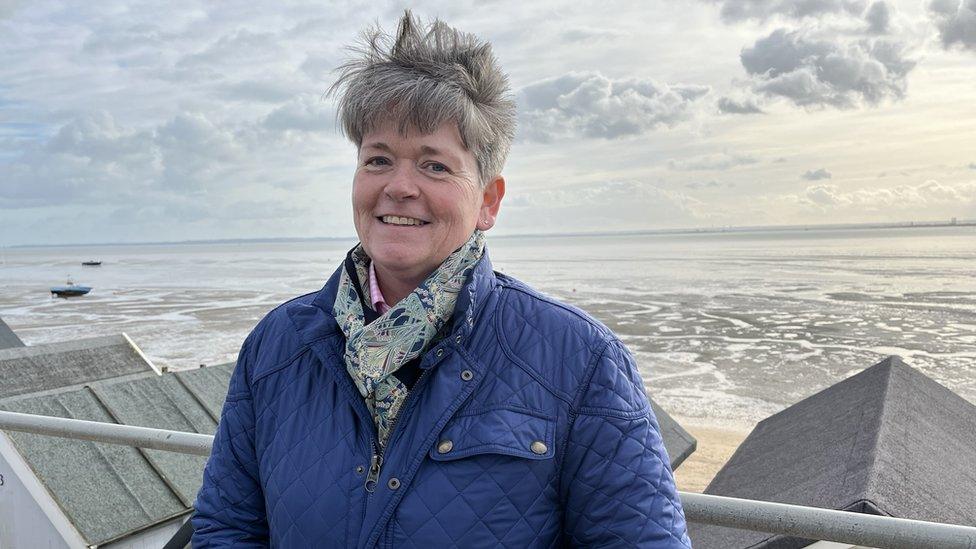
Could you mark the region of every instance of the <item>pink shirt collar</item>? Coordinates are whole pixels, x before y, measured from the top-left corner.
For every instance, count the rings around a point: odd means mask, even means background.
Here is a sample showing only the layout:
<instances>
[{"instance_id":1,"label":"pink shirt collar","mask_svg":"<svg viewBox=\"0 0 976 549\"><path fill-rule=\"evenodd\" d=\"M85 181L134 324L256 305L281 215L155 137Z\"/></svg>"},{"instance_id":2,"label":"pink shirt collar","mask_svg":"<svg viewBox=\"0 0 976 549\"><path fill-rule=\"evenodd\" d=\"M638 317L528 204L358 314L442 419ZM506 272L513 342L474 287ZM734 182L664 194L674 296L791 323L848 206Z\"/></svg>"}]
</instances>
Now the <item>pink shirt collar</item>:
<instances>
[{"instance_id":1,"label":"pink shirt collar","mask_svg":"<svg viewBox=\"0 0 976 549\"><path fill-rule=\"evenodd\" d=\"M381 315L387 312L390 308L378 285L378 281L373 263L371 260L368 272L369 282L369 292L371 300L371 304L374 310Z\"/></svg>"}]
</instances>

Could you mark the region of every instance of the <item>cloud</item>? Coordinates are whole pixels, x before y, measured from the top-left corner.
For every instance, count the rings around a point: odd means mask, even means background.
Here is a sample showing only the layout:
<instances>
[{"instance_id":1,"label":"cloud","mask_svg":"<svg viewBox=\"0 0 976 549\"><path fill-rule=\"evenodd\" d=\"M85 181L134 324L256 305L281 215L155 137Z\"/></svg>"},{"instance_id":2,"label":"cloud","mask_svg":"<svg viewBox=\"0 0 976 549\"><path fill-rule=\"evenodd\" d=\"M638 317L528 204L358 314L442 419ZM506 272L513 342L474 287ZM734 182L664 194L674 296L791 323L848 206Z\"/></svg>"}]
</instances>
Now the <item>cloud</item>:
<instances>
[{"instance_id":1,"label":"cloud","mask_svg":"<svg viewBox=\"0 0 976 549\"><path fill-rule=\"evenodd\" d=\"M764 21L774 17L779 17L791 19L800 19L838 13L843 14L860 14L864 9L865 2L857 0L706 0L707 2L720 5L720 15L723 21L730 23L748 20Z\"/></svg>"},{"instance_id":2,"label":"cloud","mask_svg":"<svg viewBox=\"0 0 976 549\"><path fill-rule=\"evenodd\" d=\"M21 4L21 0L0 0L0 19L4 19L12 16Z\"/></svg>"},{"instance_id":3,"label":"cloud","mask_svg":"<svg viewBox=\"0 0 976 549\"><path fill-rule=\"evenodd\" d=\"M687 188L696 190L701 189L714 189L724 187L728 187L730 188L736 185L733 183L723 183L713 179L705 182L699 181L688 183L684 185Z\"/></svg>"},{"instance_id":4,"label":"cloud","mask_svg":"<svg viewBox=\"0 0 976 549\"><path fill-rule=\"evenodd\" d=\"M723 152L684 159L673 159L668 161L668 165L672 170L683 171L694 171L727 170L739 166L754 164L759 161L751 156L739 154L731 154Z\"/></svg>"},{"instance_id":5,"label":"cloud","mask_svg":"<svg viewBox=\"0 0 976 549\"><path fill-rule=\"evenodd\" d=\"M906 76L916 63L906 58L906 46L884 39L861 39L850 41L821 39L801 30L792 30L780 28L743 50L740 57L743 66L754 79L753 86L756 91L767 96L783 97L800 106L829 106L849 108L861 103L876 104L885 99L901 99L907 87Z\"/></svg>"},{"instance_id":6,"label":"cloud","mask_svg":"<svg viewBox=\"0 0 976 549\"><path fill-rule=\"evenodd\" d=\"M832 174L824 168L820 168L815 170L809 170L802 174L801 177L803 179L813 181L819 180L828 179L832 178Z\"/></svg>"},{"instance_id":7,"label":"cloud","mask_svg":"<svg viewBox=\"0 0 976 549\"><path fill-rule=\"evenodd\" d=\"M334 108L320 97L304 96L293 100L269 113L262 123L265 128L279 131L296 130L308 132L331 132L336 129Z\"/></svg>"},{"instance_id":8,"label":"cloud","mask_svg":"<svg viewBox=\"0 0 976 549\"><path fill-rule=\"evenodd\" d=\"M530 230L534 232L554 231L615 230L692 226L710 219L716 210L693 197L641 181L623 180L575 186L571 188L552 189L513 196L511 202L507 197L506 227L519 231Z\"/></svg>"},{"instance_id":9,"label":"cloud","mask_svg":"<svg viewBox=\"0 0 976 549\"><path fill-rule=\"evenodd\" d=\"M868 29L870 33L877 34L886 34L889 30L891 16L888 4L883 0L878 0L871 4L865 14L865 19L869 25Z\"/></svg>"},{"instance_id":10,"label":"cloud","mask_svg":"<svg viewBox=\"0 0 976 549\"><path fill-rule=\"evenodd\" d=\"M519 93L519 105L522 117L520 137L525 140L547 142L561 138L586 137L612 139L642 134L661 126L669 127L690 118L692 105L710 90L705 86L660 84L646 79L611 79L597 72L573 73L541 81L522 88Z\"/></svg>"},{"instance_id":11,"label":"cloud","mask_svg":"<svg viewBox=\"0 0 976 549\"><path fill-rule=\"evenodd\" d=\"M222 85L219 88L227 99L249 102L256 102L278 104L295 97L298 93L297 87L278 79L264 79L258 80L246 79Z\"/></svg>"},{"instance_id":12,"label":"cloud","mask_svg":"<svg viewBox=\"0 0 976 549\"><path fill-rule=\"evenodd\" d=\"M939 31L941 40L944 48L948 49L958 44L962 48L976 51L976 0L932 0L927 6Z\"/></svg>"},{"instance_id":13,"label":"cloud","mask_svg":"<svg viewBox=\"0 0 976 549\"><path fill-rule=\"evenodd\" d=\"M902 215L910 214L914 211L916 216L924 216L927 211L945 211L945 206L962 206L976 204L976 182L962 183L954 185L943 184L934 180L930 180L918 185L902 185L890 188L866 189L843 191L837 185L827 184L820 184L807 187L802 194L796 197L798 203L822 209L861 209L874 212L886 210ZM941 208L936 210L932 207Z\"/></svg>"},{"instance_id":14,"label":"cloud","mask_svg":"<svg viewBox=\"0 0 976 549\"><path fill-rule=\"evenodd\" d=\"M972 162L974 163L969 163L967 167L970 169L975 170L976 170L976 162Z\"/></svg>"},{"instance_id":15,"label":"cloud","mask_svg":"<svg viewBox=\"0 0 976 549\"><path fill-rule=\"evenodd\" d=\"M200 113L180 114L155 128L139 130L120 126L109 112L97 111L82 115L68 122L48 142L27 149L12 162L0 164L0 178L6 182L0 193L0 203L7 207L29 207L42 203L53 204L80 203L101 204L144 199L152 192L199 193L215 186L230 185L235 181L225 176L246 160L246 147L231 130L217 126Z\"/></svg>"},{"instance_id":16,"label":"cloud","mask_svg":"<svg viewBox=\"0 0 976 549\"><path fill-rule=\"evenodd\" d=\"M601 29L582 27L576 27L568 29L561 33L560 38L567 43L593 43L609 41L620 38L626 34L616 29Z\"/></svg>"},{"instance_id":17,"label":"cloud","mask_svg":"<svg viewBox=\"0 0 976 549\"><path fill-rule=\"evenodd\" d=\"M720 112L727 114L761 114L765 112L751 99L738 100L727 97L723 97L718 100L717 105Z\"/></svg>"}]
</instances>

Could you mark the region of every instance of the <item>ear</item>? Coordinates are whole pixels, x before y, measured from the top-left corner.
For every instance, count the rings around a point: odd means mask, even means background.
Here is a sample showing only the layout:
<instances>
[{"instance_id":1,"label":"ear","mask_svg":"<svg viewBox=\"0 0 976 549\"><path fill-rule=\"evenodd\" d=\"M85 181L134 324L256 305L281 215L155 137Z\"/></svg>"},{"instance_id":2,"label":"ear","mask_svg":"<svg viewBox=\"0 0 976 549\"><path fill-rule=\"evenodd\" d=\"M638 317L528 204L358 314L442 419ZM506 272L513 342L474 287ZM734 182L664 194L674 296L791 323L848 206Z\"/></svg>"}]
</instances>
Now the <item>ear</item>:
<instances>
[{"instance_id":1,"label":"ear","mask_svg":"<svg viewBox=\"0 0 976 549\"><path fill-rule=\"evenodd\" d=\"M478 228L485 231L493 227L496 221L500 207L501 202L505 194L505 179L500 175L492 179L483 189L483 203L480 212L478 224Z\"/></svg>"}]
</instances>

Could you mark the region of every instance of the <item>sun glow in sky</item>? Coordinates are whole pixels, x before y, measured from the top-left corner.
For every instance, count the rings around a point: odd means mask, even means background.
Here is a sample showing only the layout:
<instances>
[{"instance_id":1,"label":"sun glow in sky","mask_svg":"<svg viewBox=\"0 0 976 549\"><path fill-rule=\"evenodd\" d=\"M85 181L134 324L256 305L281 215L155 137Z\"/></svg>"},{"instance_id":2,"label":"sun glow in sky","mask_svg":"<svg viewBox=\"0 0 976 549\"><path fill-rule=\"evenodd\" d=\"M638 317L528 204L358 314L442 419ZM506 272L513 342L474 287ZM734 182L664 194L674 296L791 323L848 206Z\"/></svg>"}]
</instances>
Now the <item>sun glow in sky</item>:
<instances>
[{"instance_id":1,"label":"sun glow in sky","mask_svg":"<svg viewBox=\"0 0 976 549\"><path fill-rule=\"evenodd\" d=\"M517 95L520 129L505 171L509 189L496 230L500 233L571 232L721 226L876 222L976 218L976 0L678 0L635 2L469 1L412 2L410 6L421 18L437 17L491 41ZM0 245L239 238L354 236L349 195L356 151L336 130L333 101L323 95L359 31L374 22L391 29L404 6L398 2L0 2Z\"/></svg>"}]
</instances>

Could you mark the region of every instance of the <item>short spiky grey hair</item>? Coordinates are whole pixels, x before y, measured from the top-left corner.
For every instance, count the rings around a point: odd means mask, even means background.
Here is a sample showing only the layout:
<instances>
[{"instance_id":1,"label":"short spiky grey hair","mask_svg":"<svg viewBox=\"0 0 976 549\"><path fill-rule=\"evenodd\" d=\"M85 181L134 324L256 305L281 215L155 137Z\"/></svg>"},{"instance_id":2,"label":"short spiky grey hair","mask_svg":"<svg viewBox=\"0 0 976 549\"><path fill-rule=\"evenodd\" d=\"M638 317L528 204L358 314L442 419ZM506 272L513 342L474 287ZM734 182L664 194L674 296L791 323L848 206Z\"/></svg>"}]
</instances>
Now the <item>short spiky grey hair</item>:
<instances>
[{"instance_id":1,"label":"short spiky grey hair","mask_svg":"<svg viewBox=\"0 0 976 549\"><path fill-rule=\"evenodd\" d=\"M401 18L395 38L376 26L364 32L362 44L351 49L357 56L338 67L339 76L328 92L339 97L338 116L345 135L359 147L368 132L393 121L403 135L413 128L427 135L447 121L456 122L463 143L476 159L482 186L500 174L515 134L516 108L509 89L507 76L500 68L489 43L469 34L461 32L436 19L425 27L407 10Z\"/></svg>"}]
</instances>

